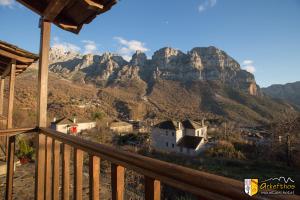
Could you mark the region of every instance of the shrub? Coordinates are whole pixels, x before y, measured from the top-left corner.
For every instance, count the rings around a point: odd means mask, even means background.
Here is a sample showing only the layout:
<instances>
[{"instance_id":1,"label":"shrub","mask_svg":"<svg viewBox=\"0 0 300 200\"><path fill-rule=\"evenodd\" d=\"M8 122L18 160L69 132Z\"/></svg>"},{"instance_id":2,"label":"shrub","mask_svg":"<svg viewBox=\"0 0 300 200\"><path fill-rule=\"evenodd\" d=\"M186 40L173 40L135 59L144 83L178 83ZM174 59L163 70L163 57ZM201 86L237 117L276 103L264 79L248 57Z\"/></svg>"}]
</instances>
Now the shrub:
<instances>
[{"instance_id":1,"label":"shrub","mask_svg":"<svg viewBox=\"0 0 300 200\"><path fill-rule=\"evenodd\" d=\"M30 162L32 159L34 154L34 150L33 147L30 146L27 140L23 139L19 139L18 143L19 149L17 152L17 156L19 159L23 159L25 158L29 160Z\"/></svg>"},{"instance_id":2,"label":"shrub","mask_svg":"<svg viewBox=\"0 0 300 200\"><path fill-rule=\"evenodd\" d=\"M220 158L227 158L234 159L232 158L241 159L245 159L245 158L244 154L240 151L235 149L234 145L230 142L222 140L221 140L213 147L208 149L205 153L208 156Z\"/></svg>"}]
</instances>

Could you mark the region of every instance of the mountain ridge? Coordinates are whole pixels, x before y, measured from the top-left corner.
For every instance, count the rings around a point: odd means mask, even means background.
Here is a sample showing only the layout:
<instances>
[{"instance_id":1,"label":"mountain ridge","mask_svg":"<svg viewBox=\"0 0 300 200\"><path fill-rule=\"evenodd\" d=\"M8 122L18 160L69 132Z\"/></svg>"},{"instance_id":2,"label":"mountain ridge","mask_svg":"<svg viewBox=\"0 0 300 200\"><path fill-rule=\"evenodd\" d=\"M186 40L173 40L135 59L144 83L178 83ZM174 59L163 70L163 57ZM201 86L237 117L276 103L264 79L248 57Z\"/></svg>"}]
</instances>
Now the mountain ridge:
<instances>
[{"instance_id":1,"label":"mountain ridge","mask_svg":"<svg viewBox=\"0 0 300 200\"><path fill-rule=\"evenodd\" d=\"M84 83L93 83L99 86L106 86L125 77L128 79L140 79L150 85L157 79L174 80L184 82L203 80L207 81L216 80L247 92L252 95L259 95L260 91L259 87L256 83L254 75L241 68L239 63L223 51L215 47L212 46L208 47L196 47L185 53L179 50L169 47L162 48L154 52L151 59L148 59L145 53L138 51L134 54L129 62L125 60L119 55L106 52L101 55L81 55L74 53L68 53L64 52L63 56L58 56L55 49L50 49L50 70L61 75L65 78Z\"/></svg>"}]
</instances>

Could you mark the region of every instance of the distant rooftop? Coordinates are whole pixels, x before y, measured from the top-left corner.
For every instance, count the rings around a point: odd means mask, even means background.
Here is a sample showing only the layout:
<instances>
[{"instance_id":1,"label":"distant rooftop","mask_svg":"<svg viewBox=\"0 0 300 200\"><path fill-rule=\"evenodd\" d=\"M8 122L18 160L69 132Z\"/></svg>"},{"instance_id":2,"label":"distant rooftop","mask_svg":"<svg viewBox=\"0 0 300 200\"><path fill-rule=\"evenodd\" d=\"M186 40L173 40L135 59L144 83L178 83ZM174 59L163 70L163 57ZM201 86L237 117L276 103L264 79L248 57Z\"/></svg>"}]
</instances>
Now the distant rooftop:
<instances>
[{"instance_id":1,"label":"distant rooftop","mask_svg":"<svg viewBox=\"0 0 300 200\"><path fill-rule=\"evenodd\" d=\"M177 146L191 149L196 149L199 144L203 138L204 137L189 136L185 136L183 137L178 141Z\"/></svg>"},{"instance_id":2,"label":"distant rooftop","mask_svg":"<svg viewBox=\"0 0 300 200\"><path fill-rule=\"evenodd\" d=\"M159 123L154 126L161 129L177 130L179 129L178 122L179 124L179 122L171 120L166 120L168 121L164 121Z\"/></svg>"},{"instance_id":3,"label":"distant rooftop","mask_svg":"<svg viewBox=\"0 0 300 200\"><path fill-rule=\"evenodd\" d=\"M91 122L92 121L81 119L83 118L79 118L75 117L76 120L74 122L74 117L61 117L63 118L59 118L51 122L57 125L66 124L72 124L70 123L74 124L83 123Z\"/></svg>"}]
</instances>

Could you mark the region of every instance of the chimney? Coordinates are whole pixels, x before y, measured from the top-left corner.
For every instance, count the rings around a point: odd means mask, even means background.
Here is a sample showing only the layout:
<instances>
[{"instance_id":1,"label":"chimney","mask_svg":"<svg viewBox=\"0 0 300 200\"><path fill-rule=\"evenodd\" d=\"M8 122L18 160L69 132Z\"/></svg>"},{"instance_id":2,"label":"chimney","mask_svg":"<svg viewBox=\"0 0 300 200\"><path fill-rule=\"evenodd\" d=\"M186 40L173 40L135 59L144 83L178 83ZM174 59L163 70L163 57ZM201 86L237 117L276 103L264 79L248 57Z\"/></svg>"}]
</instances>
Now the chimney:
<instances>
[{"instance_id":1,"label":"chimney","mask_svg":"<svg viewBox=\"0 0 300 200\"><path fill-rule=\"evenodd\" d=\"M181 129L181 123L179 122L177 122L178 129Z\"/></svg>"},{"instance_id":2,"label":"chimney","mask_svg":"<svg viewBox=\"0 0 300 200\"><path fill-rule=\"evenodd\" d=\"M53 119L53 122L56 122L57 120L57 118L55 116Z\"/></svg>"},{"instance_id":3,"label":"chimney","mask_svg":"<svg viewBox=\"0 0 300 200\"><path fill-rule=\"evenodd\" d=\"M73 118L73 123L76 123L76 117Z\"/></svg>"}]
</instances>

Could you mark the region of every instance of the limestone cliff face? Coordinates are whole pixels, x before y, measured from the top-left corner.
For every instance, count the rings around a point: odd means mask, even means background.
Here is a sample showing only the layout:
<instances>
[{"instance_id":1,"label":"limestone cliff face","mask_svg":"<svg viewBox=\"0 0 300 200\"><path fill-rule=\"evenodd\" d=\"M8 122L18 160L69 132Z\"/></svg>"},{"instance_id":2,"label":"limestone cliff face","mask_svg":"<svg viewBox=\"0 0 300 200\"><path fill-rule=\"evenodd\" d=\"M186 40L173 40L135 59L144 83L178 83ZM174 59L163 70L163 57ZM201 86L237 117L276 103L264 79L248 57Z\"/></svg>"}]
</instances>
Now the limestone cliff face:
<instances>
[{"instance_id":1,"label":"limestone cliff face","mask_svg":"<svg viewBox=\"0 0 300 200\"><path fill-rule=\"evenodd\" d=\"M253 74L241 69L239 63L223 51L215 47L197 47L186 53L174 48L166 47L155 51L151 59L147 59L147 57L144 53L139 51L134 54L130 62L125 61L122 57L111 53L105 53L101 55L80 55L73 52L65 52L50 50L50 56L51 62L50 69L54 72L61 74L65 77L70 77L79 76L86 82L91 82L100 85L106 85L117 80L123 80L136 79L143 80L147 83L152 83L159 79L171 80L183 82L198 81L218 81L244 91L252 95L258 95L260 90L255 81Z\"/></svg>"}]
</instances>

